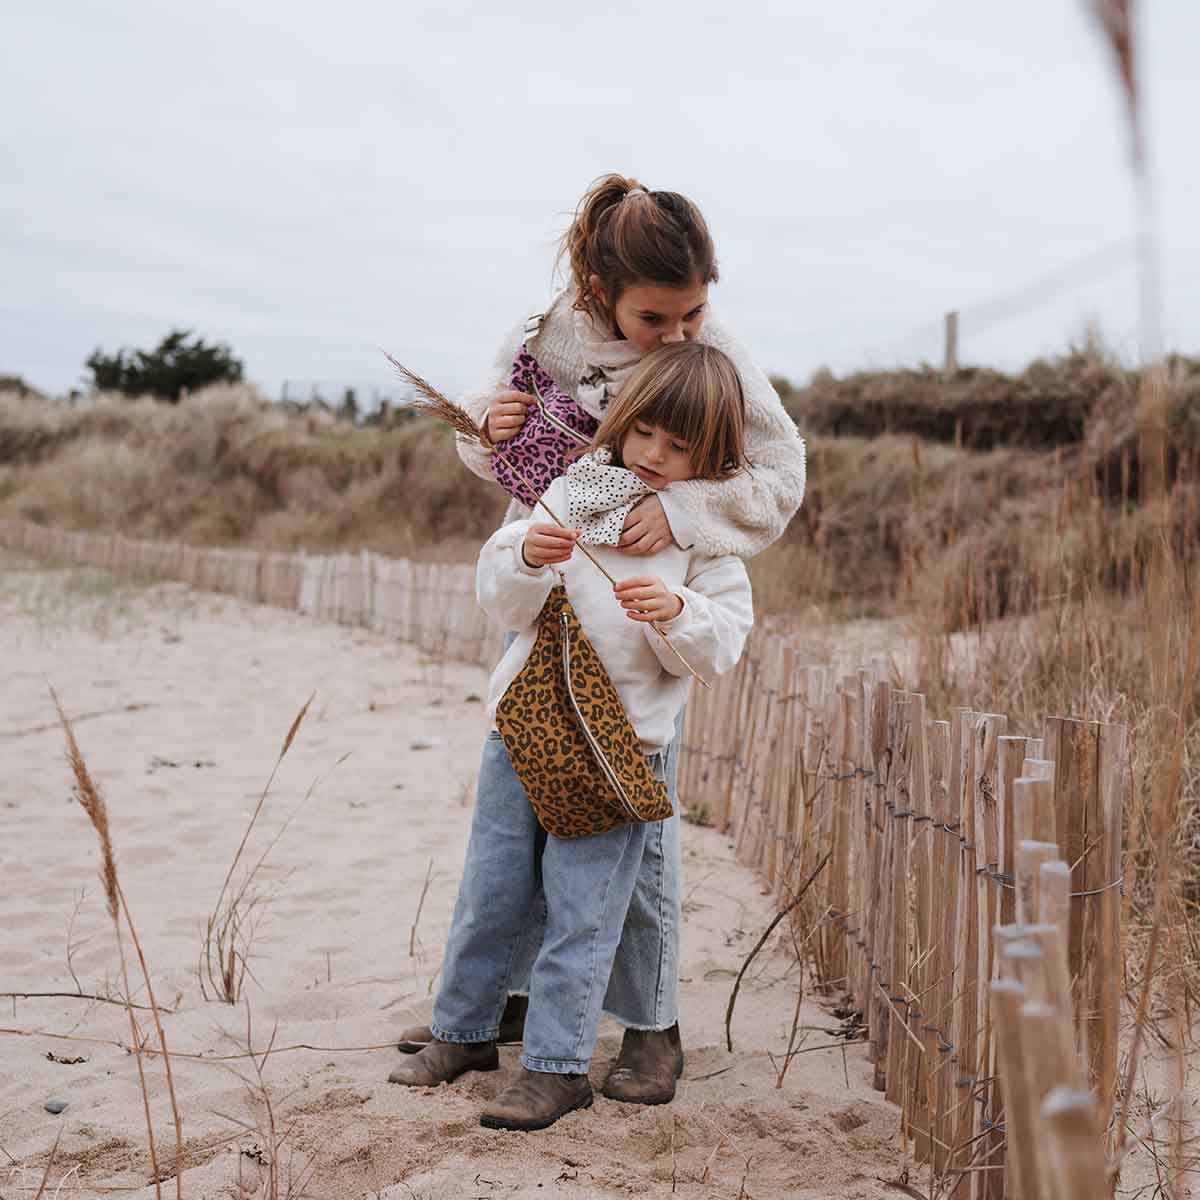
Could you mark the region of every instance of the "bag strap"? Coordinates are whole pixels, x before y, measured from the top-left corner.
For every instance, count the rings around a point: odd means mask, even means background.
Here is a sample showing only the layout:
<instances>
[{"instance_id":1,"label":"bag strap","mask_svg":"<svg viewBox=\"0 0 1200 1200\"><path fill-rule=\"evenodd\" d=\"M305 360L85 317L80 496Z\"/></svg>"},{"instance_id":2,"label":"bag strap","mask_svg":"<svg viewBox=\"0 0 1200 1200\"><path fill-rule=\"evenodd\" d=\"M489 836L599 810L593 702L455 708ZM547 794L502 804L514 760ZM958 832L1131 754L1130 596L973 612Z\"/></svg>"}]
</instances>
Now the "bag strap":
<instances>
[{"instance_id":1,"label":"bag strap","mask_svg":"<svg viewBox=\"0 0 1200 1200\"><path fill-rule=\"evenodd\" d=\"M528 316L524 324L523 329L524 341L527 346L538 336L546 316L546 312L537 312Z\"/></svg>"},{"instance_id":2,"label":"bag strap","mask_svg":"<svg viewBox=\"0 0 1200 1200\"><path fill-rule=\"evenodd\" d=\"M570 645L570 630L568 614L564 611L560 613L562 648L562 666L566 691L572 709L594 758L626 813L635 821L641 821L641 816L631 802L616 770L609 761L598 741L588 724L576 697L571 678Z\"/></svg>"}]
</instances>

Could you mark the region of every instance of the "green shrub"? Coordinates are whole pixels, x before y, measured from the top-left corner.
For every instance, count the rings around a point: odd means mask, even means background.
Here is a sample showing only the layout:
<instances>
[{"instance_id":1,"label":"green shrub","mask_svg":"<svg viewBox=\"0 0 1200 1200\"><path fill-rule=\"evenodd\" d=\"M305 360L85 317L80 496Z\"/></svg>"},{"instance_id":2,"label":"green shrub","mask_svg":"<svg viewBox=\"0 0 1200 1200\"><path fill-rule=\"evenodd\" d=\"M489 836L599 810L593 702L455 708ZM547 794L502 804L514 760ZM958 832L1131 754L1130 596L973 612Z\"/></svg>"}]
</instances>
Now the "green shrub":
<instances>
[{"instance_id":1,"label":"green shrub","mask_svg":"<svg viewBox=\"0 0 1200 1200\"><path fill-rule=\"evenodd\" d=\"M93 377L93 387L98 390L118 391L130 396L150 395L174 403L184 394L215 383L239 383L243 376L243 363L233 357L229 347L220 343L209 345L199 338L189 341L190 331L172 329L153 351L121 349L111 356L97 348L85 362Z\"/></svg>"}]
</instances>

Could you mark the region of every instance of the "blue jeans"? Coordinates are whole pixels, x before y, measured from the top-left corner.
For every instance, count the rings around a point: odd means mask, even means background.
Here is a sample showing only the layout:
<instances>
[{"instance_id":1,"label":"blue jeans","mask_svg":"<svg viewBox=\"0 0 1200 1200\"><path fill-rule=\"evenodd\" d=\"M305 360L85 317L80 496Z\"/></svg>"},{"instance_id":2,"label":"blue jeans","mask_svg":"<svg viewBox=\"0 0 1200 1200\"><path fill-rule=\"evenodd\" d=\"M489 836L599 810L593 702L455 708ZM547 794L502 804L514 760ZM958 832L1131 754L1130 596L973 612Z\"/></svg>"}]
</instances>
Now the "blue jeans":
<instances>
[{"instance_id":1,"label":"blue jeans","mask_svg":"<svg viewBox=\"0 0 1200 1200\"><path fill-rule=\"evenodd\" d=\"M676 815L649 827L640 869L623 928L602 1010L626 1027L641 1030L664 1030L678 1021L679 934L681 923L681 855L676 776L683 715L682 710L676 724L676 736L665 752L667 784ZM539 889L530 908L514 958L509 987L510 994L529 994L532 968L543 940L547 916L545 900ZM502 783L509 768L506 762L493 778L492 771L496 760L485 751L477 782L477 795L482 796Z\"/></svg>"},{"instance_id":2,"label":"blue jeans","mask_svg":"<svg viewBox=\"0 0 1200 1200\"><path fill-rule=\"evenodd\" d=\"M498 734L493 732L486 741L468 849L431 1024L435 1038L465 1044L495 1039L521 949L532 904L539 888L545 899L546 926L532 966L521 1062L530 1070L560 1073L586 1073L595 1043L601 1010L629 905L637 883L649 834L663 823L622 825L602 835L560 840L542 831ZM665 778L665 756L654 755L649 763L659 778Z\"/></svg>"}]
</instances>

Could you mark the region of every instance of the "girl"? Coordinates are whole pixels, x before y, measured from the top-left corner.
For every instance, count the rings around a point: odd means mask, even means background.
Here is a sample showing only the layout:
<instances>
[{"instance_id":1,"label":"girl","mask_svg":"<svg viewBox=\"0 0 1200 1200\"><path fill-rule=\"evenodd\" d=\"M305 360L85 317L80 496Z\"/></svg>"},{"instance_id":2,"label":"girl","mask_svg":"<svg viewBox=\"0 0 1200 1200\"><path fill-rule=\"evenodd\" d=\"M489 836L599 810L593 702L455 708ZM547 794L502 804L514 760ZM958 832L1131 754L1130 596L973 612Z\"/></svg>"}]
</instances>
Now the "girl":
<instances>
[{"instance_id":1,"label":"girl","mask_svg":"<svg viewBox=\"0 0 1200 1200\"><path fill-rule=\"evenodd\" d=\"M577 539L598 546L592 553L615 575L627 565L616 547L624 511L648 494L662 500L689 480L734 478L743 466L744 398L736 369L725 355L710 346L687 341L649 354L631 374L597 431L593 448L550 485L544 498L549 508L573 523L569 530L542 520L521 520L502 526L482 549L477 570L477 599L490 616L518 634L492 676L489 701L492 715L535 644L539 612L560 578L581 625L607 670L656 776L666 781L665 755L690 682L688 669L648 623L656 621L691 668L708 677L736 664L753 620L749 580L739 558L668 544L646 558L645 572L611 586L593 562L573 553ZM488 742L490 788L478 793L467 857L434 1008L431 1041L392 1081L420 1085L499 1066L495 1041L516 951L539 881L547 908L546 931L532 968L520 1076L483 1110L480 1123L493 1128L536 1130L593 1101L587 1074L610 972L647 841L659 823L630 823L601 834L561 840L542 831L501 742L494 732Z\"/></svg>"},{"instance_id":2,"label":"girl","mask_svg":"<svg viewBox=\"0 0 1200 1200\"><path fill-rule=\"evenodd\" d=\"M598 180L581 202L561 248L570 266L571 283L544 312L517 326L501 346L489 386L465 400L474 418L486 421L491 439L503 442L519 433L530 396L505 389L514 356L523 341L562 389L600 420L611 398L645 354L661 345L693 340L722 349L737 368L745 400L745 451L752 468L731 478L684 480L638 505L626 520L619 548L627 556L654 554L668 546L749 557L777 539L802 501L805 483L804 445L768 380L730 333L708 311L708 288L719 278L714 249L705 221L695 205L676 192L646 191L634 180L613 174ZM683 1061L678 1025L679 831L676 817L651 830L603 1008L626 1027L621 1053L602 1090L610 1097L640 1104L671 1101ZM514 959L511 1000L501 1020L500 1040L519 1041L529 965L542 937L541 908L536 904ZM459 455L475 473L492 480L490 460L475 444L460 440ZM417 1053L432 1037L428 1026L405 1030L399 1049ZM476 786L480 797L490 791L493 756L485 750ZM666 752L668 783L673 795L678 737ZM505 521L527 517L528 511L513 501Z\"/></svg>"}]
</instances>

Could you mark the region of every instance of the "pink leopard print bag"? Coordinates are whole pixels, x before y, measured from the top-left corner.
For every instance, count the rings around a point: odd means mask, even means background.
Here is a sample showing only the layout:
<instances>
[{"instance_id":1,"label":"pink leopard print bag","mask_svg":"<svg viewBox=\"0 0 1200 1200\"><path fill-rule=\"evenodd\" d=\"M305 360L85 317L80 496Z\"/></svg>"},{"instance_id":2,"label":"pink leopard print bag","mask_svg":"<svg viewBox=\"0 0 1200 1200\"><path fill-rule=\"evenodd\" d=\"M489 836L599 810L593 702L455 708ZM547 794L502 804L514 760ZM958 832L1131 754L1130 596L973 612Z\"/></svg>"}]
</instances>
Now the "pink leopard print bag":
<instances>
[{"instance_id":1,"label":"pink leopard print bag","mask_svg":"<svg viewBox=\"0 0 1200 1200\"><path fill-rule=\"evenodd\" d=\"M524 425L515 437L499 444L491 460L493 474L503 489L524 505L531 507L555 479L566 473L570 453L589 445L599 423L557 386L550 375L539 364L525 342L515 356L509 382L511 388L534 396L535 402L527 407ZM531 495L530 484L537 494Z\"/></svg>"}]
</instances>

